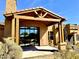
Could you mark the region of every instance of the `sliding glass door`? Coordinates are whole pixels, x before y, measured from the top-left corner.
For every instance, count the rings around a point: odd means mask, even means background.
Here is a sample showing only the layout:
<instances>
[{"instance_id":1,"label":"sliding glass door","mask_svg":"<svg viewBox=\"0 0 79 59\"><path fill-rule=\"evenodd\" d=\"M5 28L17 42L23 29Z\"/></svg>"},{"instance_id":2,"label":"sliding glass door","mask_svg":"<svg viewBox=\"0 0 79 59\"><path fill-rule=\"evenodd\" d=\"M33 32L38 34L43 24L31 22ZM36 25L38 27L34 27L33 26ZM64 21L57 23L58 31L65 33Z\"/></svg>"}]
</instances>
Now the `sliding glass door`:
<instances>
[{"instance_id":1,"label":"sliding glass door","mask_svg":"<svg viewBox=\"0 0 79 59\"><path fill-rule=\"evenodd\" d=\"M33 45L39 45L40 41L39 39L40 39L39 35L40 31L39 32L39 27L20 27L20 44Z\"/></svg>"}]
</instances>

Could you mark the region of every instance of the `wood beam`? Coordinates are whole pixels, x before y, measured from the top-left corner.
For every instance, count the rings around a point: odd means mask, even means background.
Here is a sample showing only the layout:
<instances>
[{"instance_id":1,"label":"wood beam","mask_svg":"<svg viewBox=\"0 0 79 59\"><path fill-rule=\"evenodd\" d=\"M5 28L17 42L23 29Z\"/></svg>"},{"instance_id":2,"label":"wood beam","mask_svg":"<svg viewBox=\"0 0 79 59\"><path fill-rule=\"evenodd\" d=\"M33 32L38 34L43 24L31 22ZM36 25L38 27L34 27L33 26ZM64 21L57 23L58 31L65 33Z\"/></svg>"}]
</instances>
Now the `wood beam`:
<instances>
[{"instance_id":1,"label":"wood beam","mask_svg":"<svg viewBox=\"0 0 79 59\"><path fill-rule=\"evenodd\" d=\"M56 27L54 23L53 27L54 39L54 45L56 45Z\"/></svg>"},{"instance_id":2,"label":"wood beam","mask_svg":"<svg viewBox=\"0 0 79 59\"><path fill-rule=\"evenodd\" d=\"M63 24L61 23L58 24L59 30L59 36L60 42L64 42L64 35Z\"/></svg>"},{"instance_id":3,"label":"wood beam","mask_svg":"<svg viewBox=\"0 0 79 59\"><path fill-rule=\"evenodd\" d=\"M34 12L39 18L40 16L35 9Z\"/></svg>"},{"instance_id":4,"label":"wood beam","mask_svg":"<svg viewBox=\"0 0 79 59\"><path fill-rule=\"evenodd\" d=\"M61 38L62 40L61 35L62 35L61 32L61 25L62 24L58 23L59 33L59 43L61 43Z\"/></svg>"},{"instance_id":5,"label":"wood beam","mask_svg":"<svg viewBox=\"0 0 79 59\"><path fill-rule=\"evenodd\" d=\"M19 38L20 40L19 36L20 32L19 34L19 18L16 18L16 43L19 44Z\"/></svg>"},{"instance_id":6,"label":"wood beam","mask_svg":"<svg viewBox=\"0 0 79 59\"><path fill-rule=\"evenodd\" d=\"M55 22L60 22L62 20L60 19L55 19L49 18L45 18L35 17L37 18L34 17L21 15L15 15L14 17L21 19L32 20L38 21L42 21Z\"/></svg>"},{"instance_id":7,"label":"wood beam","mask_svg":"<svg viewBox=\"0 0 79 59\"><path fill-rule=\"evenodd\" d=\"M33 12L35 11L34 9L25 9L27 10L19 11L18 11L13 14L20 14ZM4 13L4 16L8 16L6 17L11 16L12 16L12 13L6 13L8 14ZM40 9L36 9L36 10L37 11L41 10Z\"/></svg>"},{"instance_id":8,"label":"wood beam","mask_svg":"<svg viewBox=\"0 0 79 59\"><path fill-rule=\"evenodd\" d=\"M61 30L62 38L62 42L64 42L64 30L63 23L61 23Z\"/></svg>"},{"instance_id":9,"label":"wood beam","mask_svg":"<svg viewBox=\"0 0 79 59\"><path fill-rule=\"evenodd\" d=\"M43 14L42 15L42 11L40 14L41 18Z\"/></svg>"},{"instance_id":10,"label":"wood beam","mask_svg":"<svg viewBox=\"0 0 79 59\"><path fill-rule=\"evenodd\" d=\"M47 11L42 17L44 18L48 13Z\"/></svg>"},{"instance_id":11,"label":"wood beam","mask_svg":"<svg viewBox=\"0 0 79 59\"><path fill-rule=\"evenodd\" d=\"M11 31L12 35L11 33L12 38L15 38L15 18L13 18L12 21L12 33Z\"/></svg>"}]
</instances>

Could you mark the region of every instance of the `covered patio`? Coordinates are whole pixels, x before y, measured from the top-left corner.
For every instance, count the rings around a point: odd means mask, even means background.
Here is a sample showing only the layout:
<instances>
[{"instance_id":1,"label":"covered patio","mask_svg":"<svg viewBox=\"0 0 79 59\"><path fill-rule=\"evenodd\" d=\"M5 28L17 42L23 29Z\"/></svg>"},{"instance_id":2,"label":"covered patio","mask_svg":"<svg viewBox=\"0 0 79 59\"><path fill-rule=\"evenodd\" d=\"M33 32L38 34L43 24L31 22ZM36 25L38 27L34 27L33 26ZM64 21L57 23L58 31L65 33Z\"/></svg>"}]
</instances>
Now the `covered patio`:
<instances>
[{"instance_id":1,"label":"covered patio","mask_svg":"<svg viewBox=\"0 0 79 59\"><path fill-rule=\"evenodd\" d=\"M59 37L58 35L59 39L58 38L59 42L59 43L64 42L64 35L63 28L63 24L62 24L65 19L64 18L53 13L44 8L35 8L33 9L29 9L21 11L19 11L12 13L5 14L6 19L5 22L5 37L11 37L15 38L15 41L18 45L19 44L21 43L20 39L21 41L20 33L23 32L19 30L22 28L26 28L27 30L27 26L28 27L32 28L31 27L37 28L38 34L37 38L38 37L39 38L34 39L37 40L38 45L41 46L45 46L49 45L48 42L48 30L49 32L48 27L53 25L54 26L56 24L58 24L58 29ZM54 38L53 39L55 43L56 38L55 40L56 35L55 37L55 31L54 34ZM30 38L33 39L35 38Z\"/></svg>"}]
</instances>

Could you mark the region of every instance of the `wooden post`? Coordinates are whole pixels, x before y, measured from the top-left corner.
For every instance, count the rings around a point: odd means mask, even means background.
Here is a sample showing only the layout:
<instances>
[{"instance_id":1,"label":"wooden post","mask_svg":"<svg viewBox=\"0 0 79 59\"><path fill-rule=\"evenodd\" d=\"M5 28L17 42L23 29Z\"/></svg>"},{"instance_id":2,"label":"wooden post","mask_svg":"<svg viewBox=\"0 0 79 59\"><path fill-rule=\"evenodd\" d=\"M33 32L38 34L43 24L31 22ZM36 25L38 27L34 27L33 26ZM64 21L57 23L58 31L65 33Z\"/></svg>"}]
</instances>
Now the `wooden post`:
<instances>
[{"instance_id":1,"label":"wooden post","mask_svg":"<svg viewBox=\"0 0 79 59\"><path fill-rule=\"evenodd\" d=\"M19 44L19 18L16 18L16 43Z\"/></svg>"},{"instance_id":2,"label":"wooden post","mask_svg":"<svg viewBox=\"0 0 79 59\"><path fill-rule=\"evenodd\" d=\"M74 45L77 43L76 41L77 39L76 35L77 36L75 32L74 35Z\"/></svg>"},{"instance_id":3,"label":"wooden post","mask_svg":"<svg viewBox=\"0 0 79 59\"><path fill-rule=\"evenodd\" d=\"M62 33L61 35L61 25L62 24L58 23L59 35L59 43L60 43L62 38L61 37Z\"/></svg>"},{"instance_id":4,"label":"wooden post","mask_svg":"<svg viewBox=\"0 0 79 59\"><path fill-rule=\"evenodd\" d=\"M64 24L60 23L58 24L59 32L59 38L61 42L64 42L64 36L63 25Z\"/></svg>"},{"instance_id":5,"label":"wooden post","mask_svg":"<svg viewBox=\"0 0 79 59\"><path fill-rule=\"evenodd\" d=\"M62 38L62 42L64 42L64 35L63 24L61 22L61 30Z\"/></svg>"},{"instance_id":6,"label":"wooden post","mask_svg":"<svg viewBox=\"0 0 79 59\"><path fill-rule=\"evenodd\" d=\"M12 21L12 33L11 34L12 38L15 38L15 18L13 18Z\"/></svg>"},{"instance_id":7,"label":"wooden post","mask_svg":"<svg viewBox=\"0 0 79 59\"><path fill-rule=\"evenodd\" d=\"M63 34L62 30L63 32L61 23L58 24L59 32L59 43L58 48L61 50L66 50L66 44L67 43L63 42L63 36L62 38Z\"/></svg>"},{"instance_id":8,"label":"wooden post","mask_svg":"<svg viewBox=\"0 0 79 59\"><path fill-rule=\"evenodd\" d=\"M56 44L56 30L55 25L53 25L53 29L54 37L54 41L53 42L55 46Z\"/></svg>"}]
</instances>

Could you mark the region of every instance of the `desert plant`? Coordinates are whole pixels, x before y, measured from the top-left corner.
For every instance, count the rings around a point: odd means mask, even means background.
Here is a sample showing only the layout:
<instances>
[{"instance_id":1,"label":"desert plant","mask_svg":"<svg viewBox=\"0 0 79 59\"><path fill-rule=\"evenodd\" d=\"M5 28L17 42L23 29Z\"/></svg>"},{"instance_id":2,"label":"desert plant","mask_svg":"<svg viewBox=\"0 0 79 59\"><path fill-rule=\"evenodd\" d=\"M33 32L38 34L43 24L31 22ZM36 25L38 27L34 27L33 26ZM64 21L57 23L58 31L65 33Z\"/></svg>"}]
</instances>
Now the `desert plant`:
<instances>
[{"instance_id":1,"label":"desert plant","mask_svg":"<svg viewBox=\"0 0 79 59\"><path fill-rule=\"evenodd\" d=\"M58 51L60 52L55 52L54 55L54 59L78 59L79 55L77 52L73 51Z\"/></svg>"},{"instance_id":2,"label":"desert plant","mask_svg":"<svg viewBox=\"0 0 79 59\"><path fill-rule=\"evenodd\" d=\"M79 48L79 43L76 44L77 48Z\"/></svg>"},{"instance_id":3,"label":"desert plant","mask_svg":"<svg viewBox=\"0 0 79 59\"><path fill-rule=\"evenodd\" d=\"M0 42L0 59L22 59L22 51L21 47L14 42L14 39L13 39L9 37L10 38L5 38L3 39L4 43L2 42Z\"/></svg>"},{"instance_id":4,"label":"desert plant","mask_svg":"<svg viewBox=\"0 0 79 59\"><path fill-rule=\"evenodd\" d=\"M79 50L75 49L75 48L74 46L74 50L72 46L69 42L68 42L67 46L65 47L67 47L66 50L67 51L64 51L54 52L54 59L79 59Z\"/></svg>"}]
</instances>

